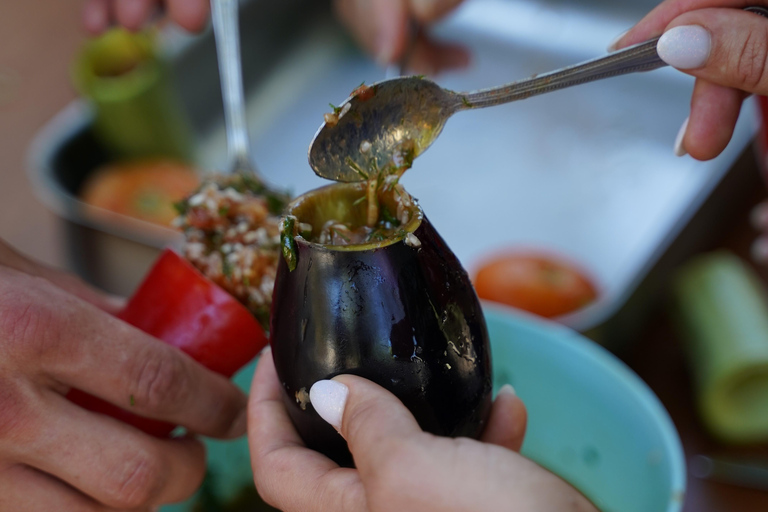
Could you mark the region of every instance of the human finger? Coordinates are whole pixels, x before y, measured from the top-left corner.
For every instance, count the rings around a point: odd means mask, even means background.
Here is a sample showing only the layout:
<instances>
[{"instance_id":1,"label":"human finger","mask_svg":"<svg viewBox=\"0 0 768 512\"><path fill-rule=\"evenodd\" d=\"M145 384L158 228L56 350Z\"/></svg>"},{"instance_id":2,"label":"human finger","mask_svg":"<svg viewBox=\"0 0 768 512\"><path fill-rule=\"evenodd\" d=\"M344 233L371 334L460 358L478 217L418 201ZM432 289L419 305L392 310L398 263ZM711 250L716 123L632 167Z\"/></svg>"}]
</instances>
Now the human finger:
<instances>
[{"instance_id":1,"label":"human finger","mask_svg":"<svg viewBox=\"0 0 768 512\"><path fill-rule=\"evenodd\" d=\"M106 512L111 509L87 497L70 486L50 476L24 465L18 464L13 466L0 470L0 510L22 510L26 512Z\"/></svg>"},{"instance_id":2,"label":"human finger","mask_svg":"<svg viewBox=\"0 0 768 512\"><path fill-rule=\"evenodd\" d=\"M424 434L414 417L396 396L369 380L351 375L340 375L331 380L317 381L310 390L310 401L320 416L338 430L347 442L363 481L390 460L390 456L410 440L420 439Z\"/></svg>"},{"instance_id":3,"label":"human finger","mask_svg":"<svg viewBox=\"0 0 768 512\"><path fill-rule=\"evenodd\" d=\"M208 0L166 0L165 4L168 16L173 21L180 26L185 29L192 32L197 32L203 29L207 25L210 9Z\"/></svg>"},{"instance_id":4,"label":"human finger","mask_svg":"<svg viewBox=\"0 0 768 512\"><path fill-rule=\"evenodd\" d=\"M8 269L0 268L0 343L5 346L6 358L27 374L54 380L61 385L78 389L142 416L180 424L195 432L214 437L237 437L245 432L245 396L236 386L222 376L208 370L179 350L156 339L42 280Z\"/></svg>"},{"instance_id":5,"label":"human finger","mask_svg":"<svg viewBox=\"0 0 768 512\"><path fill-rule=\"evenodd\" d=\"M110 7L109 0L87 0L83 8L82 15L83 24L87 31L94 35L100 34L108 28L111 22L110 17Z\"/></svg>"},{"instance_id":6,"label":"human finger","mask_svg":"<svg viewBox=\"0 0 768 512\"><path fill-rule=\"evenodd\" d=\"M120 25L130 30L139 30L147 21L153 9L157 4L156 0L114 0L114 19Z\"/></svg>"},{"instance_id":7,"label":"human finger","mask_svg":"<svg viewBox=\"0 0 768 512\"><path fill-rule=\"evenodd\" d=\"M768 237L763 235L755 239L750 248L750 254L753 261L758 264L763 265L768 264Z\"/></svg>"},{"instance_id":8,"label":"human finger","mask_svg":"<svg viewBox=\"0 0 768 512\"><path fill-rule=\"evenodd\" d=\"M338 16L347 27L360 45L382 65L389 64L398 60L404 51L407 43L408 26L410 14L408 9L407 0L335 0L334 5Z\"/></svg>"},{"instance_id":9,"label":"human finger","mask_svg":"<svg viewBox=\"0 0 768 512\"><path fill-rule=\"evenodd\" d=\"M248 407L248 429L249 437L259 441L258 445L253 447L256 451L260 458L272 452L286 448L304 447L302 440L294 428L282 401L282 395L283 391L277 376L272 356L271 349L266 349L261 355L252 381Z\"/></svg>"},{"instance_id":10,"label":"human finger","mask_svg":"<svg viewBox=\"0 0 768 512\"><path fill-rule=\"evenodd\" d=\"M180 501L192 495L201 483L205 473L205 452L201 443L190 437L162 440L148 435L109 417L81 409L56 393L49 391L41 394L24 424L24 442L10 447L6 438L3 443L5 453L25 464L57 478L97 501L111 507L127 510Z\"/></svg>"},{"instance_id":11,"label":"human finger","mask_svg":"<svg viewBox=\"0 0 768 512\"><path fill-rule=\"evenodd\" d=\"M504 447L514 451L519 451L524 439L527 422L527 410L521 399L516 395L512 386L507 384L500 389L493 404L487 424L480 439L481 441Z\"/></svg>"},{"instance_id":12,"label":"human finger","mask_svg":"<svg viewBox=\"0 0 768 512\"><path fill-rule=\"evenodd\" d=\"M73 275L59 271L23 256L11 247L0 240L0 265L8 267L33 276L40 276L62 289L108 312L115 314L124 306L125 299L107 294L87 284L79 278Z\"/></svg>"},{"instance_id":13,"label":"human finger","mask_svg":"<svg viewBox=\"0 0 768 512\"><path fill-rule=\"evenodd\" d=\"M753 208L750 214L750 222L753 228L763 233L756 238L750 249L752 260L759 264L764 264L768 263L768 238L766 234L768 231L768 201L763 201Z\"/></svg>"},{"instance_id":14,"label":"human finger","mask_svg":"<svg viewBox=\"0 0 768 512\"><path fill-rule=\"evenodd\" d=\"M750 223L752 227L758 230L768 230L768 200L760 203L754 207L750 213Z\"/></svg>"},{"instance_id":15,"label":"human finger","mask_svg":"<svg viewBox=\"0 0 768 512\"><path fill-rule=\"evenodd\" d=\"M691 102L691 112L689 117L682 125L675 143L675 152L679 157L686 153L699 160L709 160L720 154L728 144L733 134L743 101L746 94L738 90L716 84L703 79L697 79L694 86Z\"/></svg>"},{"instance_id":16,"label":"human finger","mask_svg":"<svg viewBox=\"0 0 768 512\"><path fill-rule=\"evenodd\" d=\"M483 502L497 502L499 474L489 478L488 469L505 465L511 457L520 457L514 452L466 438L455 439L435 436L422 431L412 414L395 396L373 382L352 375L340 375L331 380L315 382L310 391L310 401L320 416L337 428L347 441L366 491L366 497L371 508L382 507L386 502L387 510L435 510L447 508L454 510L472 510L470 503L482 510L499 510ZM459 483L464 484L461 492L457 491ZM490 491L491 496L485 496L485 491Z\"/></svg>"},{"instance_id":17,"label":"human finger","mask_svg":"<svg viewBox=\"0 0 768 512\"><path fill-rule=\"evenodd\" d=\"M417 36L405 66L409 73L428 75L435 75L448 70L465 68L469 63L470 59L468 51L460 45L435 41L430 39L427 35L420 31Z\"/></svg>"},{"instance_id":18,"label":"human finger","mask_svg":"<svg viewBox=\"0 0 768 512\"><path fill-rule=\"evenodd\" d=\"M705 9L686 13L674 19L659 40L657 48L660 57L668 64L689 74L723 86L763 95L768 93L768 19L753 13L734 9Z\"/></svg>"},{"instance_id":19,"label":"human finger","mask_svg":"<svg viewBox=\"0 0 768 512\"><path fill-rule=\"evenodd\" d=\"M760 3L759 0L752 2L741 0L665 0L655 7L635 25L614 42L611 49L616 49L640 43L657 36L661 35L665 28L677 17L687 12L700 9L715 8L732 8L737 9Z\"/></svg>"},{"instance_id":20,"label":"human finger","mask_svg":"<svg viewBox=\"0 0 768 512\"><path fill-rule=\"evenodd\" d=\"M252 382L248 413L248 435L255 485L262 498L272 505L287 512L294 511L310 512L315 510L362 511L366 509L363 491L357 472L351 469L341 468L328 458L313 450L306 448L291 422L282 400L283 391L276 373L271 351L266 351L261 357ZM299 489L294 482L303 482Z\"/></svg>"},{"instance_id":21,"label":"human finger","mask_svg":"<svg viewBox=\"0 0 768 512\"><path fill-rule=\"evenodd\" d=\"M514 510L594 510L583 497L565 482L514 452L493 445L464 438L452 439L424 433L408 410L395 396L373 382L352 375L340 375L329 381L318 381L310 389L310 401L317 412L327 421L338 428L348 443L367 493L369 507L379 510L500 510L514 502Z\"/></svg>"}]
</instances>

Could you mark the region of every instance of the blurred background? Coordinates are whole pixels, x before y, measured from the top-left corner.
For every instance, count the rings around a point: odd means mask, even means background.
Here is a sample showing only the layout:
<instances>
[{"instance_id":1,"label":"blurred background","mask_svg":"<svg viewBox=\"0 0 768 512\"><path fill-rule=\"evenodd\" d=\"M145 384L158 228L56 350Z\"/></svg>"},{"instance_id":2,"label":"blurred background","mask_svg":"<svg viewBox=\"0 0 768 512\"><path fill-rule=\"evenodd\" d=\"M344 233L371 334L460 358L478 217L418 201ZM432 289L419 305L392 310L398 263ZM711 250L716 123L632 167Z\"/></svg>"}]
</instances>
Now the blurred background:
<instances>
[{"instance_id":1,"label":"blurred background","mask_svg":"<svg viewBox=\"0 0 768 512\"><path fill-rule=\"evenodd\" d=\"M620 357L647 382L668 410L681 436L689 466L686 511L765 510L768 497L768 316L764 295L768 271L750 261L750 247L757 233L749 224L750 211L766 196L761 170L763 152L757 101L746 102L732 143L720 157L707 163L673 156L674 137L687 115L692 79L670 68L593 83L496 108L460 114L451 119L441 137L404 177L404 182L474 278L499 258L514 261L528 272L567 276L586 295L562 297L540 282L524 283L515 293L576 305L536 312L582 332ZM226 156L220 90L212 33L190 36L170 25L138 35L116 32L94 41L87 38L81 22L82 0L32 0L4 4L0 13L0 238L35 259L70 270L110 292L129 295L162 247L178 242L166 206L195 187L198 173L224 166ZM307 146L332 102L338 105L358 85L384 79L387 71L361 52L334 17L329 2L306 0L251 0L242 3L242 51L249 126L257 166L270 183L298 194L322 184L306 163ZM470 90L497 85L602 55L608 43L656 5L654 0L467 0L457 11L428 31L432 38L460 46L469 56L469 66L429 77L452 90ZM164 176L149 189L145 181Z\"/></svg>"}]
</instances>

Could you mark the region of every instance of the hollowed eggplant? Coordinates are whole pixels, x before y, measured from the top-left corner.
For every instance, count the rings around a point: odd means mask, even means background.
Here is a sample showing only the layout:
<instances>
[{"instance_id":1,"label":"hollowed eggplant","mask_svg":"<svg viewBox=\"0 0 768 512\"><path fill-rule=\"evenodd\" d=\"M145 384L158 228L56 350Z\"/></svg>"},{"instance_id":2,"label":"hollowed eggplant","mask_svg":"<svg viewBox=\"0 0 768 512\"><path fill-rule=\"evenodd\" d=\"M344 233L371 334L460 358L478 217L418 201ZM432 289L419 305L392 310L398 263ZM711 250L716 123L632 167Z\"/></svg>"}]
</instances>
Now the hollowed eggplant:
<instances>
[{"instance_id":1,"label":"hollowed eggplant","mask_svg":"<svg viewBox=\"0 0 768 512\"><path fill-rule=\"evenodd\" d=\"M277 371L285 392L283 397L293 422L308 447L318 450L344 466L353 463L343 438L313 410L307 393L314 382L344 373L366 377L391 391L410 409L423 429L439 435L478 437L490 411L492 385L489 340L480 304L465 270L416 204L413 216L388 239L356 245L328 245L307 241L308 236L297 235L291 221L284 223L284 247L287 257L281 258L274 289L271 322L271 342ZM298 224L310 223L315 231L331 219L362 226L366 215L366 184L333 184L304 194L288 206L287 216ZM385 208L392 196L382 201Z\"/></svg>"}]
</instances>

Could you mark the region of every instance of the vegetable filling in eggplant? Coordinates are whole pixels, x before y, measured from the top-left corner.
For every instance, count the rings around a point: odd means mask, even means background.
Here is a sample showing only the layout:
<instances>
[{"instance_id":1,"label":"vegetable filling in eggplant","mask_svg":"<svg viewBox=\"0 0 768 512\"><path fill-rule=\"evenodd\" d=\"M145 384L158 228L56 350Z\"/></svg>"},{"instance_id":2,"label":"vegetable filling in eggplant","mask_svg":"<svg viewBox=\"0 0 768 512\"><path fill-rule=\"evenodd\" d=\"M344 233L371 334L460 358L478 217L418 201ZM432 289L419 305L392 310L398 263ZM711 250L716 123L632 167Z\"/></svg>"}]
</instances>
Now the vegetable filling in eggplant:
<instances>
[{"instance_id":1,"label":"vegetable filling in eggplant","mask_svg":"<svg viewBox=\"0 0 768 512\"><path fill-rule=\"evenodd\" d=\"M292 203L283 222L281 231L283 254L292 270L295 257L295 238L299 237L308 242L343 250L363 250L386 246L401 241L413 247L420 247L420 242L414 232L419 226L423 217L416 201L399 182L399 176L391 174L383 178L376 177L364 182L334 185L309 192Z\"/></svg>"}]
</instances>

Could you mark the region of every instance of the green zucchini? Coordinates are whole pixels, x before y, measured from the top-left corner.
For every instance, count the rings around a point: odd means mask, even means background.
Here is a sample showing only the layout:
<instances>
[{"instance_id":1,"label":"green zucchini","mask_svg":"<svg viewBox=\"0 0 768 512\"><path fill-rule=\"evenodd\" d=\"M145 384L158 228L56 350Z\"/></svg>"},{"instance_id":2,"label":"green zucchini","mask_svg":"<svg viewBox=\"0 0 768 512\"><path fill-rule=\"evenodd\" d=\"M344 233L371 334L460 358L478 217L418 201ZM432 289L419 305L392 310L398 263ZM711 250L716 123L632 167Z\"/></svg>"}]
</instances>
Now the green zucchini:
<instances>
[{"instance_id":1,"label":"green zucchini","mask_svg":"<svg viewBox=\"0 0 768 512\"><path fill-rule=\"evenodd\" d=\"M762 282L748 265L732 253L721 251L700 256L685 264L675 277L673 291L679 323L685 337L697 394L698 405L703 419L712 434L724 441L739 443L768 441L768 295Z\"/></svg>"}]
</instances>

